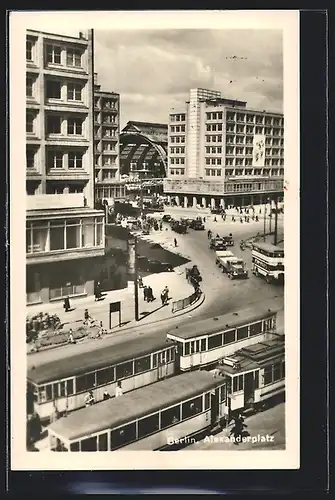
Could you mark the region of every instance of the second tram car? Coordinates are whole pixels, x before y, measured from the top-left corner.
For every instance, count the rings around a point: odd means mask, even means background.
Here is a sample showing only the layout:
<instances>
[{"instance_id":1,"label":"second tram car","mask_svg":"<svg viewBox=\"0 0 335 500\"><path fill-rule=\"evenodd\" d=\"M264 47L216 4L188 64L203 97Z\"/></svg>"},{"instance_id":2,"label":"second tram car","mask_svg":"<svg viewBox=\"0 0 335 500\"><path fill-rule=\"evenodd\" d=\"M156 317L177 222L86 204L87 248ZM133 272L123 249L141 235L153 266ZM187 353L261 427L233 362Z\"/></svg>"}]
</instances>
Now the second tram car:
<instances>
[{"instance_id":1,"label":"second tram car","mask_svg":"<svg viewBox=\"0 0 335 500\"><path fill-rule=\"evenodd\" d=\"M248 308L238 312L230 313L217 317L202 320L190 323L184 326L176 327L167 334L168 339L174 341L177 347L176 362L176 368L182 371L186 371L201 367L214 367L220 359L230 355L239 349L270 339L276 327L276 322L277 312L269 309L255 311L255 308Z\"/></svg>"}]
</instances>

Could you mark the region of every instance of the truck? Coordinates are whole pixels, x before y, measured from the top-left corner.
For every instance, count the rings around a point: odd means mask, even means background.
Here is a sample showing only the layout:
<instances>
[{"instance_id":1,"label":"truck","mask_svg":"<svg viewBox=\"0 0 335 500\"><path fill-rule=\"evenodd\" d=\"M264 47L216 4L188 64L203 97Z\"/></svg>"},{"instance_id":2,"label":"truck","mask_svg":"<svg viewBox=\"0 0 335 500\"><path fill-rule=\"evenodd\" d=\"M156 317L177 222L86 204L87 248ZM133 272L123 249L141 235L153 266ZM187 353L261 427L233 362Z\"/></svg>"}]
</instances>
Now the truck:
<instances>
[{"instance_id":1,"label":"truck","mask_svg":"<svg viewBox=\"0 0 335 500\"><path fill-rule=\"evenodd\" d=\"M222 268L222 272L226 274L230 279L241 278L248 278L248 271L246 268L245 263L242 258L234 257L230 257L221 259L220 266Z\"/></svg>"},{"instance_id":2,"label":"truck","mask_svg":"<svg viewBox=\"0 0 335 500\"><path fill-rule=\"evenodd\" d=\"M218 267L221 267L221 259L225 259L229 258L234 257L234 254L229 250L219 250L215 252L215 262Z\"/></svg>"}]
</instances>

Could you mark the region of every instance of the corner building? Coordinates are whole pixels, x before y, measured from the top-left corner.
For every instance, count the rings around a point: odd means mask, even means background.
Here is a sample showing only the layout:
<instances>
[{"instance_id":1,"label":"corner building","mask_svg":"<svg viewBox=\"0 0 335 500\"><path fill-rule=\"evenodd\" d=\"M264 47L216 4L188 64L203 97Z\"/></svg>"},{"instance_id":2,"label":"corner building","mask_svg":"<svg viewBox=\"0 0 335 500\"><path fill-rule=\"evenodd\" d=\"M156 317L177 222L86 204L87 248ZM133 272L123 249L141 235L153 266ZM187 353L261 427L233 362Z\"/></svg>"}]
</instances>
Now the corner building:
<instances>
[{"instance_id":1,"label":"corner building","mask_svg":"<svg viewBox=\"0 0 335 500\"><path fill-rule=\"evenodd\" d=\"M120 183L119 149L120 125L120 94L113 92L101 90L101 86L97 82L97 75L95 72L94 77L94 141L95 163L95 199L113 199L122 196L123 192Z\"/></svg>"},{"instance_id":2,"label":"corner building","mask_svg":"<svg viewBox=\"0 0 335 500\"><path fill-rule=\"evenodd\" d=\"M189 99L184 110L171 110L169 117L168 146L168 175L164 182L164 191L177 205L223 207L230 205L243 206L264 203L268 200L283 199L284 167L284 118L282 114L247 108L247 102L224 98L219 91L203 89L191 89Z\"/></svg>"},{"instance_id":3,"label":"corner building","mask_svg":"<svg viewBox=\"0 0 335 500\"><path fill-rule=\"evenodd\" d=\"M94 83L93 60L93 30L86 34L80 33L78 38L28 30L26 37L26 190L27 194L26 213L26 278L27 305L48 302L70 297L94 294L94 257L103 256L105 251L104 213L94 209L94 162L93 99Z\"/></svg>"}]
</instances>

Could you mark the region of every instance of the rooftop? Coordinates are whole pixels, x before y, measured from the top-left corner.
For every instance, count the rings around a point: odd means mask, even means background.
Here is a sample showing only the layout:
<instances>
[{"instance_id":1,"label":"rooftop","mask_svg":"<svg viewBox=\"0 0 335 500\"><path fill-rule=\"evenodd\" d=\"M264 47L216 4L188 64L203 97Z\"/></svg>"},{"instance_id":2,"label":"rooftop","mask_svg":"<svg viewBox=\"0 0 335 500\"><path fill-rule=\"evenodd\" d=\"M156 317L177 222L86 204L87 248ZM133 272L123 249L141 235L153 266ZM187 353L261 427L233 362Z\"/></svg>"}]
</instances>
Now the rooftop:
<instances>
[{"instance_id":1,"label":"rooftop","mask_svg":"<svg viewBox=\"0 0 335 500\"><path fill-rule=\"evenodd\" d=\"M140 357L153 352L173 345L171 341L170 342L165 339L157 339L157 336L152 335L147 337L142 337L122 342L118 344L101 348L64 358L61 363L57 360L33 368L28 371L28 380L33 383L40 384L46 383L60 379L73 376L109 366L113 366L125 361Z\"/></svg>"},{"instance_id":2,"label":"rooftop","mask_svg":"<svg viewBox=\"0 0 335 500\"><path fill-rule=\"evenodd\" d=\"M229 330L236 328L236 327L270 317L276 314L276 311L267 309L255 309L254 307L245 309L237 312L232 312L214 318L210 318L191 322L184 326L179 328L178 326L168 332L169 338L174 337L185 340Z\"/></svg>"},{"instance_id":3,"label":"rooftop","mask_svg":"<svg viewBox=\"0 0 335 500\"><path fill-rule=\"evenodd\" d=\"M207 371L193 371L169 378L124 394L120 397L97 403L96 405L76 411L50 425L49 429L59 436L69 440L75 440L85 436L105 430L112 429L141 417L145 416L201 394L218 386L223 385L224 381L219 377L215 377Z\"/></svg>"},{"instance_id":4,"label":"rooftop","mask_svg":"<svg viewBox=\"0 0 335 500\"><path fill-rule=\"evenodd\" d=\"M278 252L283 253L283 248L274 245L270 243L264 242L254 242L253 245L256 249L258 248L261 250L272 252Z\"/></svg>"}]
</instances>

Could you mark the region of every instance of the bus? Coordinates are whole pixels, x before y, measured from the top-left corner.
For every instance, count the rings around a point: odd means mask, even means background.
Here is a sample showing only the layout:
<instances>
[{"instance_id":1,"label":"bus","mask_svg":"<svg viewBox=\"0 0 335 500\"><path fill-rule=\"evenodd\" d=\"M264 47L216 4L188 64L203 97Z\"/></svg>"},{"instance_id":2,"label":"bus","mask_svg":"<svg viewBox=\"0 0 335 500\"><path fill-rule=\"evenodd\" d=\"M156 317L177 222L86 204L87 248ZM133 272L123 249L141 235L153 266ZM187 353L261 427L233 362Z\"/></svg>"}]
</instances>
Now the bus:
<instances>
[{"instance_id":1,"label":"bus","mask_svg":"<svg viewBox=\"0 0 335 500\"><path fill-rule=\"evenodd\" d=\"M29 369L27 376L27 392L33 402L33 411L38 414L43 423L47 423L55 416L69 413L85 406L85 398L89 391L93 391L95 401L101 401L106 390L113 396L118 382L122 383L122 392L127 392L152 383L175 374L175 348L173 342L151 335L144 338L140 337L117 344L102 347L46 363Z\"/></svg>"},{"instance_id":2,"label":"bus","mask_svg":"<svg viewBox=\"0 0 335 500\"><path fill-rule=\"evenodd\" d=\"M204 432L209 432L220 424L227 413L225 379L206 371L196 371L179 375L136 390L123 395L80 410L60 419L49 426L48 431L50 450L58 452L88 452L126 450L170 450L189 441Z\"/></svg>"},{"instance_id":3,"label":"bus","mask_svg":"<svg viewBox=\"0 0 335 500\"><path fill-rule=\"evenodd\" d=\"M252 271L255 276L261 276L265 278L268 283L275 282L284 283L284 252L283 248L264 242L253 243L252 252Z\"/></svg>"},{"instance_id":4,"label":"bus","mask_svg":"<svg viewBox=\"0 0 335 500\"><path fill-rule=\"evenodd\" d=\"M263 410L271 403L285 394L285 336L282 334L275 334L271 340L259 342L235 352L232 356L224 358L216 369L216 373L225 377L228 399L228 412L231 417L241 412Z\"/></svg>"},{"instance_id":5,"label":"bus","mask_svg":"<svg viewBox=\"0 0 335 500\"><path fill-rule=\"evenodd\" d=\"M276 326L277 312L270 309L252 307L241 310L237 312L232 312L216 317L188 323L186 325L178 326L171 330L167 334L167 338L175 342L176 346L176 369L182 371L186 371L201 367L208 367L209 369L221 359L244 347L249 346L258 342L268 340L275 331Z\"/></svg>"}]
</instances>

